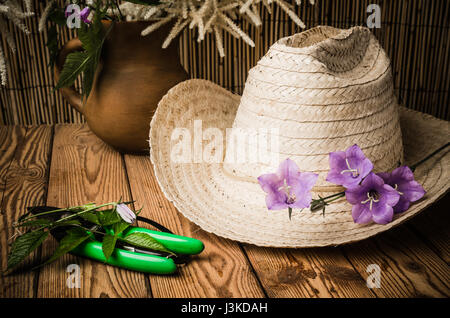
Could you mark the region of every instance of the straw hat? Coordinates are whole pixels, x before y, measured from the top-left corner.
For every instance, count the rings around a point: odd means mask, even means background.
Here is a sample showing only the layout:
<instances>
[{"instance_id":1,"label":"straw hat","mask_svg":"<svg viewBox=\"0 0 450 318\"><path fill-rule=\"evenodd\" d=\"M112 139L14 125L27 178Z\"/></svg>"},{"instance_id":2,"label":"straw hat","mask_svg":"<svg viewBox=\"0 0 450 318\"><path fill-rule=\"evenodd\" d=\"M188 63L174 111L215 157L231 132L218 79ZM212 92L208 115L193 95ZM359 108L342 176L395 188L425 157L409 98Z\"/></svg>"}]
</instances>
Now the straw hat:
<instances>
[{"instance_id":1,"label":"straw hat","mask_svg":"<svg viewBox=\"0 0 450 318\"><path fill-rule=\"evenodd\" d=\"M289 158L295 161L301 170L319 173L318 181L312 191L313 198L332 194L344 189L325 181L329 166L328 157L330 152L343 150L357 143L374 165L374 172L390 171L400 164L412 165L449 141L449 123L421 113L398 106L394 94L389 60L379 43L367 28L356 27L346 30L320 26L280 40L271 46L268 52L249 73L242 97L233 94L213 83L203 80L188 80L173 87L161 101L151 123L150 137L151 157L157 179L163 192L182 214L205 230L230 239L262 246L283 247L309 247L335 245L361 240L398 225L424 209L448 191L450 154L444 151L419 166L414 176L427 192L425 197L411 205L407 211L394 216L394 220L386 225L371 223L364 225L354 223L351 213L351 205L343 198L328 205L324 216L320 213L312 213L307 209L294 211L290 221L285 210L269 211L265 203L265 195L256 178L264 173L275 172L280 161ZM267 151L277 151L279 162L232 162L227 147L223 154L224 160L216 163L196 162L180 163L173 160L173 150L179 140L172 136L174 129L183 128L195 136L195 120L201 120L202 132L209 128L219 128L225 137L227 128L253 129L255 135L264 135L263 129L274 128L277 132L278 146ZM250 153L257 151L254 143L247 141L246 145Z\"/></svg>"}]
</instances>

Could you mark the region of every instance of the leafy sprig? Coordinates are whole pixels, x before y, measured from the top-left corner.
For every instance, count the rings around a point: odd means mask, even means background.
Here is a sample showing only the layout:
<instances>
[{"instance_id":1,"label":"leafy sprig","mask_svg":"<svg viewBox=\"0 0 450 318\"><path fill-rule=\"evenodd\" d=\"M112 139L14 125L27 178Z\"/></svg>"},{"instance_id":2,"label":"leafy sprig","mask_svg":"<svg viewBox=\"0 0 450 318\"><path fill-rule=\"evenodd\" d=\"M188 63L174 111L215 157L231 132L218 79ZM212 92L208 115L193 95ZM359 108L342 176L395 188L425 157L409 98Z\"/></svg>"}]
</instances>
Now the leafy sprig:
<instances>
[{"instance_id":1,"label":"leafy sprig","mask_svg":"<svg viewBox=\"0 0 450 318\"><path fill-rule=\"evenodd\" d=\"M129 204L133 202L123 202L119 201L98 205L91 203L84 205L35 213L31 209L17 220L13 226L19 234L11 246L7 264L7 271L11 270L22 262L46 240L50 234L58 231L62 233L57 247L52 256L40 265L50 263L74 249L87 240L102 240L102 248L106 261L112 256L119 241L126 245L173 254L162 244L149 234L142 232L135 232L125 236L121 234L131 226L120 217L116 210L118 204ZM24 234L19 229L29 229ZM141 210L134 212L138 215Z\"/></svg>"},{"instance_id":2,"label":"leafy sprig","mask_svg":"<svg viewBox=\"0 0 450 318\"><path fill-rule=\"evenodd\" d=\"M86 101L91 92L103 45L105 40L115 21L124 19L117 0L109 0L105 1L95 0L91 5L84 1L72 0L72 3L87 5L93 13L93 18L92 23L86 23L81 20L81 26L77 31L78 37L82 43L82 51L72 53L68 54L58 81L55 87L55 90L65 87L72 86L78 77L82 75L81 93L84 103ZM60 8L55 1L51 5L48 16L45 18L52 23L48 30L48 39L46 44L50 55L50 67L54 66L59 53L59 43L57 27L66 27L67 20L64 7ZM124 0L136 4L153 5L157 5L161 2L157 0ZM106 31L102 21L106 20L113 21ZM119 15L111 15L110 11L117 11Z\"/></svg>"},{"instance_id":3,"label":"leafy sprig","mask_svg":"<svg viewBox=\"0 0 450 318\"><path fill-rule=\"evenodd\" d=\"M97 10L100 12L94 15L94 18L91 25L82 22L81 27L78 31L78 37L82 43L83 51L75 52L68 54L55 89L59 89L65 87L73 85L79 75L83 74L82 83L82 95L84 102L90 94L93 84L96 70L99 62L103 44L110 30L112 29L114 22L110 24L106 32L102 23L102 18L104 15L102 10Z\"/></svg>"}]
</instances>

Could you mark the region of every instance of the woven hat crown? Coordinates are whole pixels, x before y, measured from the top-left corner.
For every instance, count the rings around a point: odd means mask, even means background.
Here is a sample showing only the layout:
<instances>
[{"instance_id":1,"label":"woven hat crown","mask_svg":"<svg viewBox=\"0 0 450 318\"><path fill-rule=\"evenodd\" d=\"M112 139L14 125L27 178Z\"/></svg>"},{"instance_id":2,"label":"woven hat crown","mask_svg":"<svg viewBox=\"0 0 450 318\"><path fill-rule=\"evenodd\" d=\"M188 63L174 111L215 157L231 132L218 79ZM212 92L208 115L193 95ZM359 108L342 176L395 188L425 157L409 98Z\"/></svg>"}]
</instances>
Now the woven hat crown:
<instances>
[{"instance_id":1,"label":"woven hat crown","mask_svg":"<svg viewBox=\"0 0 450 318\"><path fill-rule=\"evenodd\" d=\"M261 134L261 129L275 128L278 140L276 151L280 161L289 158L296 161L302 171L318 172L319 178L314 191L335 191L334 187L325 181L329 167L328 156L330 152L343 150L356 143L374 164L374 171L390 171L403 161L403 147L396 99L394 95L392 78L389 59L370 30L364 27L354 27L346 30L320 26L292 36L281 39L273 44L265 56L250 70L234 123L233 128L254 129L256 135ZM255 180L261 173L277 170L273 164L259 162L248 164L225 163L225 170L238 177ZM248 141L247 146L248 152L257 151L252 143Z\"/></svg>"}]
</instances>

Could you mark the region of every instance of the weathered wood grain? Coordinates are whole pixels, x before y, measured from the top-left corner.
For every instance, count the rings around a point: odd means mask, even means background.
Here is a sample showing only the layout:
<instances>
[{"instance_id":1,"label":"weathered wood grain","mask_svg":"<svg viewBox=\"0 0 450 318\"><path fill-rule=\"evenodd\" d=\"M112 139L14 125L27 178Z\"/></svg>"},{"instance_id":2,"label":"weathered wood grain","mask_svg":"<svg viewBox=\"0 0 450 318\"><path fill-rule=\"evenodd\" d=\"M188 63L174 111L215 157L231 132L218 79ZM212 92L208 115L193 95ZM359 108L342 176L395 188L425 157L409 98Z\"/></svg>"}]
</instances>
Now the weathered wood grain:
<instances>
[{"instance_id":1,"label":"weathered wood grain","mask_svg":"<svg viewBox=\"0 0 450 318\"><path fill-rule=\"evenodd\" d=\"M360 275L352 266L343 255L339 249L335 248L300 249L284 249L266 248L249 245L244 245L250 260L266 291L269 297L279 297L283 298L298 297L374 297L374 295L366 286L365 280Z\"/></svg>"},{"instance_id":2,"label":"weathered wood grain","mask_svg":"<svg viewBox=\"0 0 450 318\"><path fill-rule=\"evenodd\" d=\"M408 229L406 225L402 226L380 234L373 238L343 247L343 249L348 258L361 275L366 278L370 274L366 272L368 265L375 264L379 266L381 270L381 288L373 288L372 291L379 297L450 297L450 273L449 266L436 254L416 235Z\"/></svg>"},{"instance_id":3,"label":"weathered wood grain","mask_svg":"<svg viewBox=\"0 0 450 318\"><path fill-rule=\"evenodd\" d=\"M12 224L21 215L26 212L26 207L44 204L47 190L49 158L51 148L52 132L52 126L39 126L26 129L19 127L7 127L11 134L6 134L8 140L2 140L4 129L0 128L0 145L9 147L0 160L2 187L3 197L1 201L0 235L1 239L1 247L2 269L6 268L8 249L7 245L8 239L14 235ZM29 270L29 265L39 261L38 253L34 253L15 271L7 276L0 276L0 297L34 297L34 285L38 272ZM12 159L10 165L4 164L7 158Z\"/></svg>"},{"instance_id":4,"label":"weathered wood grain","mask_svg":"<svg viewBox=\"0 0 450 318\"><path fill-rule=\"evenodd\" d=\"M21 142L26 133L26 128L21 126L3 126L3 124L0 128L0 191L4 190L6 180L6 176L14 155L18 146Z\"/></svg>"},{"instance_id":5,"label":"weathered wood grain","mask_svg":"<svg viewBox=\"0 0 450 318\"><path fill-rule=\"evenodd\" d=\"M415 233L419 235L421 239L429 245L431 249L437 253L446 263L450 265L450 236L449 232L450 224L450 219L448 215L448 209L450 201L450 194L447 194L444 198L434 204L425 211L417 216L408 223L409 228L412 228Z\"/></svg>"},{"instance_id":6,"label":"weathered wood grain","mask_svg":"<svg viewBox=\"0 0 450 318\"><path fill-rule=\"evenodd\" d=\"M265 297L247 259L236 242L230 241L205 232L179 214L172 204L164 197L155 179L152 166L148 156L136 156L126 155L125 159L132 195L137 208L143 206L142 215L152 219L162 224L178 234L196 238L202 240L205 245L205 250L199 255L193 258L189 264L180 268L177 276L150 276L153 297Z\"/></svg>"},{"instance_id":7,"label":"weathered wood grain","mask_svg":"<svg viewBox=\"0 0 450 318\"><path fill-rule=\"evenodd\" d=\"M47 205L61 207L71 206L93 202L98 204L116 201L121 198L126 201L130 198L128 185L122 159L119 153L115 151L94 136L86 125L56 125L51 163ZM147 282L143 274L105 265L98 262L69 255L65 256L51 264L42 267L39 278L38 297L148 297ZM81 271L81 288L68 288L66 282L69 275L66 271L68 264L79 264ZM52 251L56 245L54 241L44 246L46 251Z\"/></svg>"}]
</instances>

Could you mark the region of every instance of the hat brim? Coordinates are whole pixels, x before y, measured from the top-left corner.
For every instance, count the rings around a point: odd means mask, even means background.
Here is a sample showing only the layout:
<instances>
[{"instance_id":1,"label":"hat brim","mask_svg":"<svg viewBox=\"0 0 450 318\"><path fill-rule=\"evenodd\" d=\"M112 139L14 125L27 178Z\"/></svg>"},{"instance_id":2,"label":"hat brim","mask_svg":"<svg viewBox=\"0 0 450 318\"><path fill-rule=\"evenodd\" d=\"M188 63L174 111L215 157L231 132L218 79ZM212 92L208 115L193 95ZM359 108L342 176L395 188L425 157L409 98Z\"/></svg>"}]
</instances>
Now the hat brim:
<instances>
[{"instance_id":1,"label":"hat brim","mask_svg":"<svg viewBox=\"0 0 450 318\"><path fill-rule=\"evenodd\" d=\"M327 206L325 216L320 212L311 213L308 209L294 211L290 221L286 210L268 211L265 202L265 195L257 181L242 180L228 173L221 163L176 163L171 160L171 136L173 129L184 127L192 131L194 120L201 119L203 128L215 127L224 130L232 126L239 103L240 96L231 93L217 85L205 80L188 80L172 88L160 102L151 123L150 138L151 159L159 185L165 195L183 215L206 231L234 240L262 246L279 247L314 247L344 244L361 240L372 236L398 225L422 211L446 193L449 187L449 177L450 155L448 151L441 152L419 166L415 172L415 178L426 189L426 194L421 200L411 204L406 212L395 215L393 221L386 225L371 223L363 225L354 223L351 213L351 205L343 198ZM448 142L449 123L419 112L400 107L400 116L406 165L412 165Z\"/></svg>"}]
</instances>

